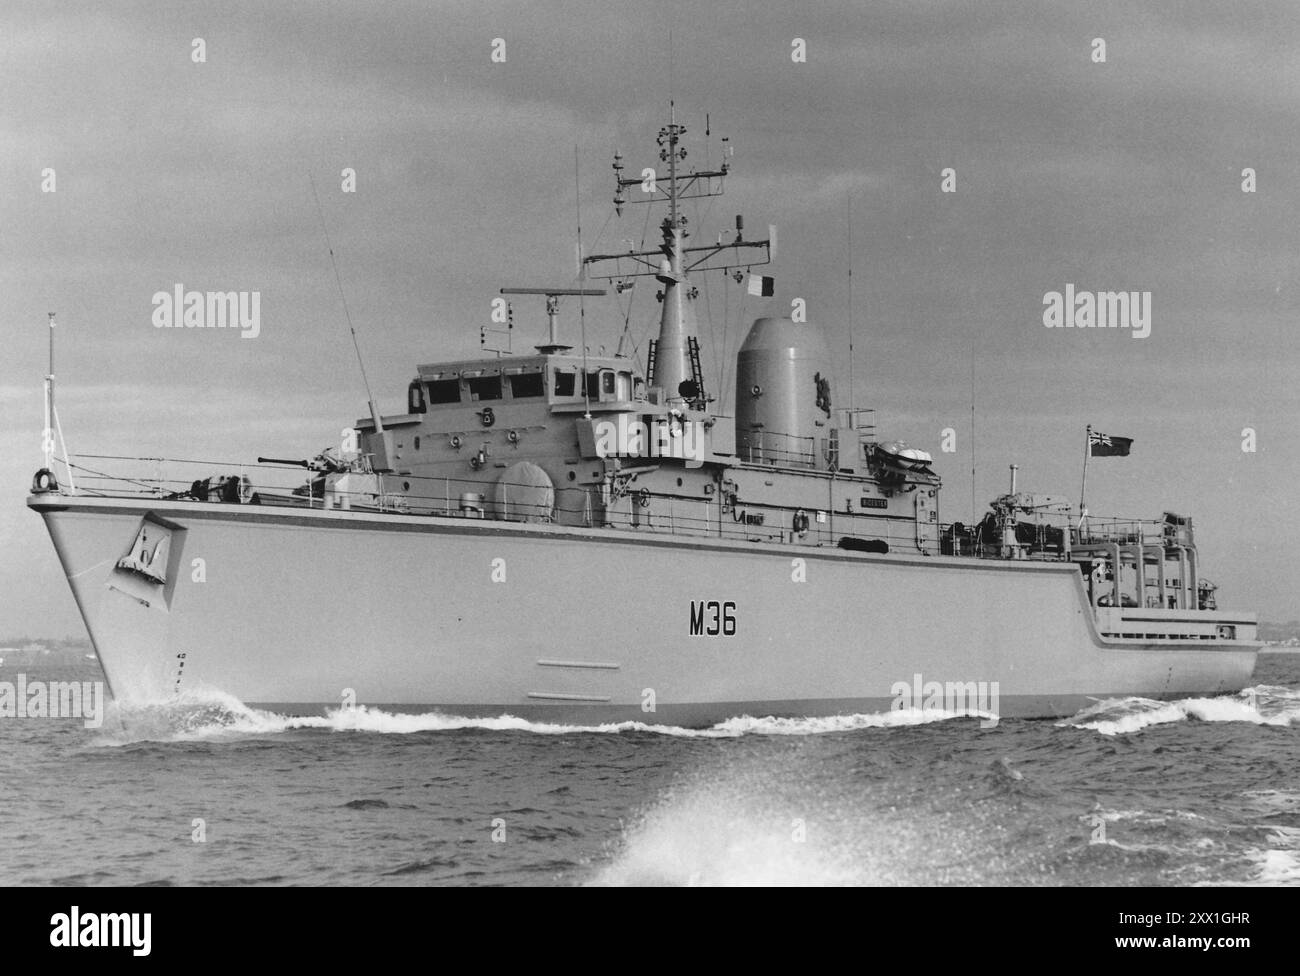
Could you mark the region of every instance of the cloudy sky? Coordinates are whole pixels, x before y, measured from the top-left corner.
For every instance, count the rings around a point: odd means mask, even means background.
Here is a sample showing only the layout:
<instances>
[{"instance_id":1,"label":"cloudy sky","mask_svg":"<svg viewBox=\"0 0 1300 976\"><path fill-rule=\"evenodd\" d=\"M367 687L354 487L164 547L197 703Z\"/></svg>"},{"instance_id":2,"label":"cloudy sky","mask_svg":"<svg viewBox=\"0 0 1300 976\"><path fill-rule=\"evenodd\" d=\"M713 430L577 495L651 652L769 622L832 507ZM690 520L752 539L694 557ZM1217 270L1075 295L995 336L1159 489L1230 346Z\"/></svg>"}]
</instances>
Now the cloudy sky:
<instances>
[{"instance_id":1,"label":"cloudy sky","mask_svg":"<svg viewBox=\"0 0 1300 976\"><path fill-rule=\"evenodd\" d=\"M314 454L366 410L311 189L314 179L381 409L398 412L416 363L475 354L490 300L501 286L573 284L576 146L584 241L588 253L643 239L644 207L612 220L610 156L620 148L632 169L651 164L671 85L693 163L717 162L722 134L737 148L726 197L688 210L702 241L744 212L749 230L779 226L776 297L753 300L719 276L708 280L704 348L732 355L750 319L802 299L842 360L836 399L847 402L847 335L856 336L855 402L876 408L881 430L935 452L947 485L941 516L967 520L971 513L971 387L974 373L978 504L1005 490L1008 464L1020 464L1020 486L1077 499L1085 426L1134 438L1132 457L1092 462L1089 508L1137 518L1171 509L1196 517L1204 573L1221 584L1221 605L1295 618L1300 328L1300 7L1293 2L1045 3L627 3L251 2L60 4L7 0L0 37L0 324L0 442L12 470L0 486L0 636L80 634L81 624L40 520L22 505L39 453L47 310L60 314L60 413L72 453L231 459ZM151 297L180 283L188 289L261 292L261 335L153 328ZM1085 291L1150 291L1152 334L1043 328L1043 296L1070 283ZM587 307L590 345L614 347L626 310L612 299ZM657 315L651 288L633 291L631 334L643 340ZM516 305L521 349L542 338L540 306ZM956 453L938 453L943 428L958 430ZM941 193L941 170L956 169L957 193ZM342 169L356 170L357 192L341 192ZM1257 192L1242 193L1243 169L1256 170ZM1257 431L1258 451L1242 452L1245 427ZM806 41L806 62L791 59L794 38ZM1105 40L1105 63L1094 63L1094 37ZM495 38L505 40L505 62L491 60ZM55 170L55 192L42 192L44 170Z\"/></svg>"}]
</instances>

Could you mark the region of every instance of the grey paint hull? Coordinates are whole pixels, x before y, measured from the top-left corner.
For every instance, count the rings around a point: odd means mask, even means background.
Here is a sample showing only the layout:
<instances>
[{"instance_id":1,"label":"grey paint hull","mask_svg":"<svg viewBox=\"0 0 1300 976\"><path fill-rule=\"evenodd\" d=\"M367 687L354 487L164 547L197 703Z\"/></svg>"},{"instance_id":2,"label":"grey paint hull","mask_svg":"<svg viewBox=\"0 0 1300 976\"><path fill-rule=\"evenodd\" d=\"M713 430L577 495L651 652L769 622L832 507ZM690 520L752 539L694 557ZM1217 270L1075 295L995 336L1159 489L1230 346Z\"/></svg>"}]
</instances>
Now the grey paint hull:
<instances>
[{"instance_id":1,"label":"grey paint hull","mask_svg":"<svg viewBox=\"0 0 1300 976\"><path fill-rule=\"evenodd\" d=\"M414 712L437 708L464 716L503 714L582 725L626 720L700 727L742 714L816 716L886 711L898 701L897 684L972 682L997 689L996 712L1004 717L1068 716L1095 699L1131 695L1163 699L1238 691L1249 684L1259 645L1253 641L1114 641L1100 636L1073 565L869 554L542 525L177 502L35 496L28 503L43 514L115 698L135 702L217 691L293 713L336 707L351 691L357 703ZM165 583L153 583L118 567L146 516L171 534ZM735 633L691 634L693 603L697 625Z\"/></svg>"}]
</instances>

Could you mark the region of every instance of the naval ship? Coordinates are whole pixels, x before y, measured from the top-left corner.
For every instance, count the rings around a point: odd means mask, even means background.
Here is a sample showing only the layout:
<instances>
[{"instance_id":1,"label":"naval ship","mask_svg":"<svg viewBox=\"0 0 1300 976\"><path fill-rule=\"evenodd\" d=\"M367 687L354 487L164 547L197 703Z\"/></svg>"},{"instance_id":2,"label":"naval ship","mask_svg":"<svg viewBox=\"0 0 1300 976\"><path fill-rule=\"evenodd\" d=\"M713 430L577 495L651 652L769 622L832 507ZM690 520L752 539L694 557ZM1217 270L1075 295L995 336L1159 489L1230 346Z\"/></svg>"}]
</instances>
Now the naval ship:
<instances>
[{"instance_id":1,"label":"naval ship","mask_svg":"<svg viewBox=\"0 0 1300 976\"><path fill-rule=\"evenodd\" d=\"M752 272L773 260L774 237L747 239L741 220L711 242L693 243L683 203L723 193L731 155L714 168L687 168L683 126L674 118L658 132L660 168L627 177L616 153L614 209L642 203L663 214L659 246L583 256L577 287L502 289L510 329L519 295L547 310L547 339L529 354L496 353L417 366L401 413L382 415L374 401L342 443L309 460L264 459L194 479L152 463L112 472L109 459L52 457L53 366L47 379L47 456L26 504L43 517L115 699L148 703L217 690L283 713L317 713L342 704L583 724L630 721L701 727L739 716L834 717L946 702L952 693L992 688L1000 717L1065 717L1101 699L1129 696L1164 699L1235 692L1249 685L1259 647L1254 615L1218 609L1213 585L1201 579L1192 519L1166 511L1148 520L1103 519L1012 485L974 525L944 521L932 455L875 431L872 411L840 407L831 392L835 364L816 324L772 315L756 318L735 357L732 414L707 387L696 313L699 278L716 271L763 294L768 280ZM641 356L621 341L615 354L592 354L585 337L586 302L606 293L594 279L621 293L639 281L657 290L659 332ZM585 331L578 348L561 341L560 302L578 306Z\"/></svg>"}]
</instances>

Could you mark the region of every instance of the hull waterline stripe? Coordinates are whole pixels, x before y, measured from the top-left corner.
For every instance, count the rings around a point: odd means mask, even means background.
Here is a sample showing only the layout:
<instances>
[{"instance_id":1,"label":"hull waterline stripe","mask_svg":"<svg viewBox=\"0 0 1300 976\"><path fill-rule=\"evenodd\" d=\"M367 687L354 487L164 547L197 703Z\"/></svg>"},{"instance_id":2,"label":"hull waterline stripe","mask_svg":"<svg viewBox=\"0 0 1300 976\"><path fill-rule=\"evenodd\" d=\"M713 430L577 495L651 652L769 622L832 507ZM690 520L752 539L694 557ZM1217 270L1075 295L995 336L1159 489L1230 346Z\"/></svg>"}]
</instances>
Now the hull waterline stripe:
<instances>
[{"instance_id":1,"label":"hull waterline stripe","mask_svg":"<svg viewBox=\"0 0 1300 976\"><path fill-rule=\"evenodd\" d=\"M592 662L538 659L537 666L545 667L610 670L617 670L621 667L618 663L604 662Z\"/></svg>"}]
</instances>

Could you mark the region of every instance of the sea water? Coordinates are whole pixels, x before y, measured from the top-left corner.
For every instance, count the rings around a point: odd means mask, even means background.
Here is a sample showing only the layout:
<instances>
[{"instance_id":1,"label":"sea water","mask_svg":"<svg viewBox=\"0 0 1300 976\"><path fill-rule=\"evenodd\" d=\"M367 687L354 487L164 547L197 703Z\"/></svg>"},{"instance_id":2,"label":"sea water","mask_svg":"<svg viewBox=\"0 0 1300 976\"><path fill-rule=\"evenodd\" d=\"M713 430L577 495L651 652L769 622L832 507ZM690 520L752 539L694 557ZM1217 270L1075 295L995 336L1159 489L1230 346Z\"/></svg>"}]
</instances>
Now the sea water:
<instances>
[{"instance_id":1,"label":"sea water","mask_svg":"<svg viewBox=\"0 0 1300 976\"><path fill-rule=\"evenodd\" d=\"M509 717L481 720L358 709L298 719L258 710L222 694L125 711L110 705L99 729L74 719L0 719L0 885L657 885L816 884L939 885L1300 885L1300 655L1262 654L1252 688L1241 694L1163 702L1134 698L1103 701L1065 720L1005 720L987 729L975 718L912 711L811 720L742 718L700 731L629 724L588 727L544 725ZM97 667L27 670L28 680L95 680Z\"/></svg>"}]
</instances>

